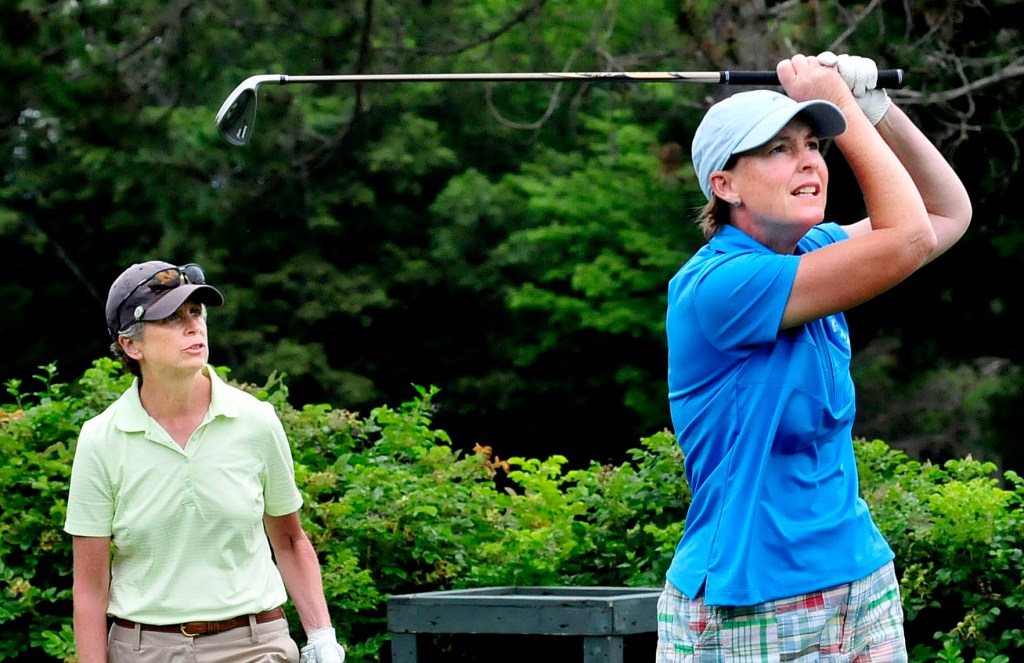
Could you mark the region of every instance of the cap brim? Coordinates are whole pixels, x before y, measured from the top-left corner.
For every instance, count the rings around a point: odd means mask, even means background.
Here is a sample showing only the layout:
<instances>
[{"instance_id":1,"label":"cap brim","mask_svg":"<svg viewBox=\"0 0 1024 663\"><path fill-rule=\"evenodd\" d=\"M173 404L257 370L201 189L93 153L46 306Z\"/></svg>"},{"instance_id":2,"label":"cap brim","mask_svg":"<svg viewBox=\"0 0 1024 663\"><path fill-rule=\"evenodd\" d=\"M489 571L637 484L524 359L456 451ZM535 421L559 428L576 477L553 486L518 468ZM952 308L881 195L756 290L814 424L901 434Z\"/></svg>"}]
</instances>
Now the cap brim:
<instances>
[{"instance_id":1,"label":"cap brim","mask_svg":"<svg viewBox=\"0 0 1024 663\"><path fill-rule=\"evenodd\" d=\"M169 290L155 303L147 309L141 319L145 321L161 320L173 314L185 301L190 300L212 306L221 306L224 302L222 294L215 288L208 285L184 284Z\"/></svg>"},{"instance_id":2,"label":"cap brim","mask_svg":"<svg viewBox=\"0 0 1024 663\"><path fill-rule=\"evenodd\" d=\"M822 100L813 100L782 107L767 116L755 125L733 150L733 155L754 149L763 145L775 136L796 116L802 115L807 118L818 138L832 138L844 132L847 126L845 117L840 109L833 103Z\"/></svg>"}]
</instances>

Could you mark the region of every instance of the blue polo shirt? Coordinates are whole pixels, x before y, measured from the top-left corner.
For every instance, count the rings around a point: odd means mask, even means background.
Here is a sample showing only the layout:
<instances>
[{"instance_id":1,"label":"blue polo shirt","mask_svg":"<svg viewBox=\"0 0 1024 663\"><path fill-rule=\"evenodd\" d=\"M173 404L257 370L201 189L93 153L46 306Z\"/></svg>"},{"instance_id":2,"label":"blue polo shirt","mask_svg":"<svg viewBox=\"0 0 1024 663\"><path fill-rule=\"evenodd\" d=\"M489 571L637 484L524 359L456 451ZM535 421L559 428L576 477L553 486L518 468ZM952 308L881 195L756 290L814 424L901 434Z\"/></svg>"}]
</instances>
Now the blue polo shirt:
<instances>
[{"instance_id":1,"label":"blue polo shirt","mask_svg":"<svg viewBox=\"0 0 1024 663\"><path fill-rule=\"evenodd\" d=\"M841 313L781 331L779 327L802 254L849 237L837 224L816 225L801 241L794 255L777 254L733 226L726 226L688 261L670 281L667 317L669 402L674 429L685 458L685 472L693 495L682 536L666 579L689 598L701 595L708 605L751 605L851 582L871 573L895 557L858 494L858 475L852 441L855 400L849 365L851 353L846 320Z\"/></svg>"}]
</instances>

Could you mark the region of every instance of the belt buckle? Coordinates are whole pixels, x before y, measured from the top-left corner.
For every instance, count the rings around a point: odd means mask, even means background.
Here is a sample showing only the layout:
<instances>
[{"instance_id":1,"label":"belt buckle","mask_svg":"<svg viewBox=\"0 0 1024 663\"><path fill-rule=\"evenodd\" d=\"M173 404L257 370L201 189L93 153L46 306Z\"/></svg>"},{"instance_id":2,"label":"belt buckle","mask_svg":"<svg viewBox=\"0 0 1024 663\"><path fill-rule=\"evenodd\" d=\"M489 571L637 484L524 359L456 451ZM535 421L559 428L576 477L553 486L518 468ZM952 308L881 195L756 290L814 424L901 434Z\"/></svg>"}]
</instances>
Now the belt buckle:
<instances>
[{"instance_id":1,"label":"belt buckle","mask_svg":"<svg viewBox=\"0 0 1024 663\"><path fill-rule=\"evenodd\" d=\"M187 624L184 623L180 625L180 631L183 636L190 638L194 638L202 634L203 632L191 633L186 630Z\"/></svg>"}]
</instances>

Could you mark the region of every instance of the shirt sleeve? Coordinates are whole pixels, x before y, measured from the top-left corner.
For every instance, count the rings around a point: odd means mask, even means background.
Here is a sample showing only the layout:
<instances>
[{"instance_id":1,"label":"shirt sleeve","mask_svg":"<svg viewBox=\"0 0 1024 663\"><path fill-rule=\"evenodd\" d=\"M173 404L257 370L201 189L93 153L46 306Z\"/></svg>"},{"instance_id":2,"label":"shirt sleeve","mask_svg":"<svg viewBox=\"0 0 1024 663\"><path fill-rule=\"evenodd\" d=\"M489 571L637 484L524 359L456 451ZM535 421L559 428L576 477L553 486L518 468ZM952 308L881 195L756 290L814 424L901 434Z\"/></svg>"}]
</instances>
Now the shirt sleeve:
<instances>
[{"instance_id":1,"label":"shirt sleeve","mask_svg":"<svg viewBox=\"0 0 1024 663\"><path fill-rule=\"evenodd\" d=\"M268 403L261 403L267 412L267 424L270 430L271 441L266 450L266 477L264 485L264 494L265 512L271 516L280 516L295 512L303 505L302 497L295 483L294 465L288 440L283 427L272 406Z\"/></svg>"},{"instance_id":2,"label":"shirt sleeve","mask_svg":"<svg viewBox=\"0 0 1024 663\"><path fill-rule=\"evenodd\" d=\"M843 227L836 223L831 222L820 224L812 228L801 240L798 244L798 253L802 254L830 244L838 242L849 238L848 234Z\"/></svg>"},{"instance_id":3,"label":"shirt sleeve","mask_svg":"<svg viewBox=\"0 0 1024 663\"><path fill-rule=\"evenodd\" d=\"M114 489L107 468L103 462L101 451L102 441L88 421L85 423L79 436L73 461L66 517L64 529L67 533L77 536L107 537L111 536L114 510Z\"/></svg>"},{"instance_id":4,"label":"shirt sleeve","mask_svg":"<svg viewBox=\"0 0 1024 663\"><path fill-rule=\"evenodd\" d=\"M771 341L776 338L797 271L800 256L779 254L768 252L749 252L735 255L718 262L701 276L695 285L693 293L696 316L704 336L719 350L736 350Z\"/></svg>"}]
</instances>

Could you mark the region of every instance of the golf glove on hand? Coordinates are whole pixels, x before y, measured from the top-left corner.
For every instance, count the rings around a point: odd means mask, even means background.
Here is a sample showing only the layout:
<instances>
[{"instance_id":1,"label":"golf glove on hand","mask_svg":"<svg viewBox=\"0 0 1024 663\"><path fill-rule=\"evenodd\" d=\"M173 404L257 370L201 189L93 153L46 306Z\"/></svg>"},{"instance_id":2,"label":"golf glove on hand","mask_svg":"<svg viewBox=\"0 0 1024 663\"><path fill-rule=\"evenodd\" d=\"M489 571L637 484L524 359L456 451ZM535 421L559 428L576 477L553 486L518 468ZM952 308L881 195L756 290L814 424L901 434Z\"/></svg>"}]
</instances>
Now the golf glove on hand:
<instances>
[{"instance_id":1,"label":"golf glove on hand","mask_svg":"<svg viewBox=\"0 0 1024 663\"><path fill-rule=\"evenodd\" d=\"M876 89L878 72L876 63L872 60L864 57L847 55L838 55L826 50L817 56L818 62L826 66L837 67L839 73L851 90L858 105L874 126L879 122L891 104L891 100L884 89Z\"/></svg>"},{"instance_id":2,"label":"golf glove on hand","mask_svg":"<svg viewBox=\"0 0 1024 663\"><path fill-rule=\"evenodd\" d=\"M345 651L342 645L338 643L336 636L335 629L331 627L324 627L312 631L307 634L307 645L301 649L300 663L344 663L345 657Z\"/></svg>"}]
</instances>

